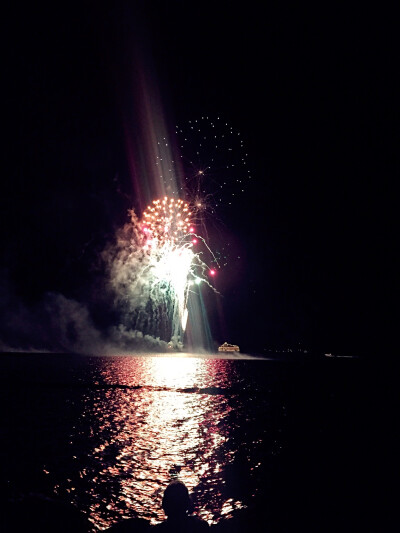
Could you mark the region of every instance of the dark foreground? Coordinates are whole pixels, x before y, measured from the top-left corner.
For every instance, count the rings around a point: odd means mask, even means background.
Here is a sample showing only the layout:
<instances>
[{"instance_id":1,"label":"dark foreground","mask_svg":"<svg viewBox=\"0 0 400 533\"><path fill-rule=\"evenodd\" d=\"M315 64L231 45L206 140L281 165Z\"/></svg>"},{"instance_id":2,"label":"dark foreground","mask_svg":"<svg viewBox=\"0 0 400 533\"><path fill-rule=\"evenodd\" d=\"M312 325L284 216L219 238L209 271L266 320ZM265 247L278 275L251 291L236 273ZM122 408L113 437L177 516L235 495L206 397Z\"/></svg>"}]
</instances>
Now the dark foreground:
<instances>
[{"instance_id":1,"label":"dark foreground","mask_svg":"<svg viewBox=\"0 0 400 533\"><path fill-rule=\"evenodd\" d=\"M392 512L394 508L394 493L391 487L394 467L394 430L397 413L395 407L395 372L390 364L377 365L369 362L336 360L322 362L332 380L337 380L339 386L329 388L329 395L324 394L327 379L317 380L307 363L298 367L302 379L294 379L294 374L281 384L282 392L288 400L289 417L286 432L286 448L266 462L261 472L262 478L258 491L250 499L245 497L252 488L247 482L245 456L241 465L239 458L229 481L231 494L239 499L251 502L246 509L235 511L230 519L223 519L209 529L221 533L256 531L286 532L297 531L358 531L369 532L391 531L394 527ZM3 480L0 531L83 532L95 531L92 524L77 508L62 501L55 500L52 494L35 494L34 490L17 493L8 490L6 480ZM110 527L109 532L148 531L154 528L147 520L132 517Z\"/></svg>"}]
</instances>

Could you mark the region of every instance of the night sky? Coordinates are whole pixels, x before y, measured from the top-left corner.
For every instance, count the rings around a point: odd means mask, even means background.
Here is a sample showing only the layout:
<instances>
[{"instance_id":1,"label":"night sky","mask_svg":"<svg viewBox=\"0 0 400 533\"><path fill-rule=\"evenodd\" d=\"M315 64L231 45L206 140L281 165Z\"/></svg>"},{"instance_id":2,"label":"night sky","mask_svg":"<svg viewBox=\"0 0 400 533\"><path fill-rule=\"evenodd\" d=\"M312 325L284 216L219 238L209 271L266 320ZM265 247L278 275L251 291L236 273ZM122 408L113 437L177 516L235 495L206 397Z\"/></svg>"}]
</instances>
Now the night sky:
<instances>
[{"instance_id":1,"label":"night sky","mask_svg":"<svg viewBox=\"0 0 400 533\"><path fill-rule=\"evenodd\" d=\"M397 39L394 14L384 9L291 5L279 1L276 6L251 3L157 1L65 4L17 7L4 13L5 35L3 74L3 144L7 158L1 181L0 338L5 348L12 344L26 347L38 341L37 323L45 330L52 327L40 319L46 294L60 294L90 307L99 328L106 322L101 304L96 309L96 284L99 280L98 257L108 239L126 221L128 208L139 205L127 156L127 128L140 147L140 129L137 123L138 82L145 68L161 96L165 120L171 128L200 116L220 116L243 134L253 178L233 208L222 208L218 214L234 247L227 267L218 272L224 327L213 303L216 299L207 296L211 330L218 341L238 342L245 351L293 347L382 358L394 352L397 278L396 258L397 240L394 184L398 177L398 80Z\"/></svg>"}]
</instances>

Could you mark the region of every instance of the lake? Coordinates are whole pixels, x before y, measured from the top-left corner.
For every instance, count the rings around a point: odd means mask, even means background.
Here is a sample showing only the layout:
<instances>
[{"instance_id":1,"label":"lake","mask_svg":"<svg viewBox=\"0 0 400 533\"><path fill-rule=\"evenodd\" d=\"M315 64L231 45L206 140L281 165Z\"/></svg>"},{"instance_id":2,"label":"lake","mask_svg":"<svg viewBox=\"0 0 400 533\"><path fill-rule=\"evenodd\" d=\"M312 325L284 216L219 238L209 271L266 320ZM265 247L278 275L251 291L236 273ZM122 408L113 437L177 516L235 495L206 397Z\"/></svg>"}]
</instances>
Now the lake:
<instances>
[{"instance_id":1,"label":"lake","mask_svg":"<svg viewBox=\"0 0 400 533\"><path fill-rule=\"evenodd\" d=\"M370 428L374 418L371 413L371 395L376 378L368 365L360 360L305 356L265 359L248 356L227 358L184 353L180 354L152 354L93 357L62 354L1 354L1 439L2 487L10 494L33 492L53 494L83 510L96 529L105 529L125 517L142 517L154 524L164 519L161 503L163 491L170 480L177 477L187 485L192 495L198 515L212 524L250 510L261 513L268 524L308 522L310 530L323 520L335 525L356 523L372 495L371 479L375 473L370 459L366 468L365 458L371 447Z\"/></svg>"}]
</instances>

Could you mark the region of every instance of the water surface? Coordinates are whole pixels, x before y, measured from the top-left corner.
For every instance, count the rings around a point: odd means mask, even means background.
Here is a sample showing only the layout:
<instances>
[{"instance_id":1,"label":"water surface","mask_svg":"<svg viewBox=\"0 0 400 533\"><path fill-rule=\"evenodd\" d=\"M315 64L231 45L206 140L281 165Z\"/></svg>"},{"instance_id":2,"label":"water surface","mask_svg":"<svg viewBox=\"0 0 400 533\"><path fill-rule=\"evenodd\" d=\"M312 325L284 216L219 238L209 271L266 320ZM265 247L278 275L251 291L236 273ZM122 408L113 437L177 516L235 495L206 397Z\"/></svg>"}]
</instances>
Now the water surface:
<instances>
[{"instance_id":1,"label":"water surface","mask_svg":"<svg viewBox=\"0 0 400 533\"><path fill-rule=\"evenodd\" d=\"M316 364L248 359L195 357L190 354L98 357L82 357L56 354L36 355L2 355L2 405L8 407L3 410L1 459L5 469L3 480L11 488L56 494L85 512L96 528L104 529L125 517L139 516L156 523L164 519L161 503L162 494L170 479L177 476L189 486L199 515L212 524L256 503L272 510L276 500L297 500L306 475L321 484L330 476L329 485L333 486L332 472L327 470L326 457L350 431L346 425L351 418L351 435L356 437L358 420L353 418L360 387L358 371L353 362L324 361ZM353 469L357 442L353 439L346 443Z\"/></svg>"}]
</instances>

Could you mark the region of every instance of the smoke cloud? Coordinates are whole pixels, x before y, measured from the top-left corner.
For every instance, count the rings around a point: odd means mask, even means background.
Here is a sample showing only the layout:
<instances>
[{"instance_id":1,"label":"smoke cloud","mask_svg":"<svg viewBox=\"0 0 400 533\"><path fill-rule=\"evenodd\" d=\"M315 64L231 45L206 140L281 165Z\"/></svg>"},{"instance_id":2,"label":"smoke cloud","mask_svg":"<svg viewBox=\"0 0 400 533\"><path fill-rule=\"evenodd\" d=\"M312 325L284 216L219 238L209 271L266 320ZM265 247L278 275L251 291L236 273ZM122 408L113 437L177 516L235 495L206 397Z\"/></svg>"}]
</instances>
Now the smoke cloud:
<instances>
[{"instance_id":1,"label":"smoke cloud","mask_svg":"<svg viewBox=\"0 0 400 533\"><path fill-rule=\"evenodd\" d=\"M92 288L93 299L82 302L59 293L46 293L39 302L27 303L17 296L9 277L4 272L0 281L0 351L44 351L95 354L109 354L152 351L165 352L171 349L180 350L183 345L174 325L177 314L177 303L169 284L156 281L154 275L154 257L143 245L143 237L139 230L138 219L132 210L130 221L117 231L113 240L108 243L100 255L103 274L101 282Z\"/></svg>"}]
</instances>

